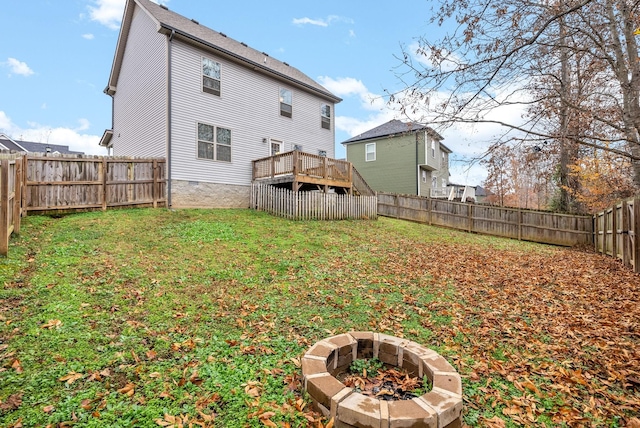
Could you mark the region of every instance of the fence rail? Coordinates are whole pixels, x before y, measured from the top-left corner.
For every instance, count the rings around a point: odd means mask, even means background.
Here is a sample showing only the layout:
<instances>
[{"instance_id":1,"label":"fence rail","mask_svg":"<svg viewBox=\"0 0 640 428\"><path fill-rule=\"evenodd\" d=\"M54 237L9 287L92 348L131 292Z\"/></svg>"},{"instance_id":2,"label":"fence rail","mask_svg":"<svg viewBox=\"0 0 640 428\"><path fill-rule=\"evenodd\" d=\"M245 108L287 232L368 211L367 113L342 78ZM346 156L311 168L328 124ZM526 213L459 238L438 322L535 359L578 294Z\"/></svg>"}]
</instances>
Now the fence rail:
<instances>
[{"instance_id":1,"label":"fence rail","mask_svg":"<svg viewBox=\"0 0 640 428\"><path fill-rule=\"evenodd\" d=\"M378 193L378 215L392 217L472 232L564 246L589 245L593 245L593 221L591 216L579 216L472 204L420 197L416 196Z\"/></svg>"},{"instance_id":2,"label":"fence rail","mask_svg":"<svg viewBox=\"0 0 640 428\"><path fill-rule=\"evenodd\" d=\"M620 259L626 267L631 267L636 273L640 273L640 247L639 242L640 234L640 198L636 198L623 201L601 212L597 213L594 217L594 235L595 251Z\"/></svg>"},{"instance_id":3,"label":"fence rail","mask_svg":"<svg viewBox=\"0 0 640 428\"><path fill-rule=\"evenodd\" d=\"M296 192L286 189L258 183L253 183L251 194L251 208L289 219L302 220L331 220L354 219L377 219L377 200L375 196L354 196L350 195L320 192Z\"/></svg>"}]
</instances>

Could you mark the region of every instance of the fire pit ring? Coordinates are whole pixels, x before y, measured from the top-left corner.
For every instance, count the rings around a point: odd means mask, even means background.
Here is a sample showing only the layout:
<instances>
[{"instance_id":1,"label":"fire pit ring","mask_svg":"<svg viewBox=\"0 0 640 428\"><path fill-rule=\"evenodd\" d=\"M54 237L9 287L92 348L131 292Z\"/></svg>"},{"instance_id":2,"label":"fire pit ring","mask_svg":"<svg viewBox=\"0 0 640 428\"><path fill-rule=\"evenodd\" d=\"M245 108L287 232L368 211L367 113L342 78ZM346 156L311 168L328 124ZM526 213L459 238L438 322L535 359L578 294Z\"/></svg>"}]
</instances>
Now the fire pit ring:
<instances>
[{"instance_id":1,"label":"fire pit ring","mask_svg":"<svg viewBox=\"0 0 640 428\"><path fill-rule=\"evenodd\" d=\"M349 332L324 339L314 344L303 357L301 362L305 389L312 399L314 406L328 418L333 418L335 427L340 428L356 427L361 428L427 427L440 428L455 428L462 427L462 387L460 375L456 371L446 360L436 352L412 341L380 333L368 332ZM389 367L402 367L412 376L427 377L433 386L431 390L419 397L408 400L386 401L363 395L346 386L335 377L338 373L346 371L355 359L377 358Z\"/></svg>"}]
</instances>

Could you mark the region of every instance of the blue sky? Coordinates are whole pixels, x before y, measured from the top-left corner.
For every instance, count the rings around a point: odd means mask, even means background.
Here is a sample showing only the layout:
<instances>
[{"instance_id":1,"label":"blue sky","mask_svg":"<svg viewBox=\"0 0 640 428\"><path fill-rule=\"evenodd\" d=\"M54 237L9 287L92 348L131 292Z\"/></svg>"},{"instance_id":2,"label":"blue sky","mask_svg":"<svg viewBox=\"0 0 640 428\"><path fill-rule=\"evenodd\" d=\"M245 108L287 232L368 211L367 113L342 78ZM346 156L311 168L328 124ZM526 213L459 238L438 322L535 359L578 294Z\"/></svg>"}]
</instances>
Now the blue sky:
<instances>
[{"instance_id":1,"label":"blue sky","mask_svg":"<svg viewBox=\"0 0 640 428\"><path fill-rule=\"evenodd\" d=\"M428 25L431 5L427 0L405 0L394 2L369 2L361 0L327 0L320 2L281 0L274 2L258 2L251 0L216 2L201 0L159 0L174 11L292 65L319 82L344 100L336 106L336 158L344 157L344 149L340 142L399 116L385 105L384 89L396 91L403 88L393 69L399 65L401 45L412 46L418 36L438 37L442 29ZM111 127L111 99L103 93L109 76L125 0L36 0L28 1L0 0L0 15L3 19L3 39L0 45L0 131L16 139L69 145L71 149L93 154L107 154L97 143L105 129ZM469 170L464 162L457 161L477 152L476 140L483 139L476 129L443 130L444 143L454 151L451 182L480 185L485 173L476 166Z\"/></svg>"}]
</instances>

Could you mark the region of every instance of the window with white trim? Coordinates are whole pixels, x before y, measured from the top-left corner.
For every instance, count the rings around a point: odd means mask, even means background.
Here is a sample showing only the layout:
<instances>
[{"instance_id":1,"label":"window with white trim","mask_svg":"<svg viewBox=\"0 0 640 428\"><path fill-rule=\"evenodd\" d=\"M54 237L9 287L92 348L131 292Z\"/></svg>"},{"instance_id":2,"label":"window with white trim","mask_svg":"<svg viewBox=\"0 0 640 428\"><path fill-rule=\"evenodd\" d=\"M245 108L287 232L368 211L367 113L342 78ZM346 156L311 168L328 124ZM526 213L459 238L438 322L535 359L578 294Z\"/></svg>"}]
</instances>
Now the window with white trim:
<instances>
[{"instance_id":1,"label":"window with white trim","mask_svg":"<svg viewBox=\"0 0 640 428\"><path fill-rule=\"evenodd\" d=\"M437 177L432 177L432 181L431 186L434 190L437 186Z\"/></svg>"},{"instance_id":2,"label":"window with white trim","mask_svg":"<svg viewBox=\"0 0 640 428\"><path fill-rule=\"evenodd\" d=\"M365 161L375 161L376 159L376 143L367 143L365 147Z\"/></svg>"},{"instance_id":3,"label":"window with white trim","mask_svg":"<svg viewBox=\"0 0 640 428\"><path fill-rule=\"evenodd\" d=\"M289 90L281 87L280 92L279 100L280 104L280 115L291 118L292 116L292 92Z\"/></svg>"},{"instance_id":4,"label":"window with white trim","mask_svg":"<svg viewBox=\"0 0 640 428\"><path fill-rule=\"evenodd\" d=\"M330 130L331 128L331 106L327 104L322 104L321 109L321 126L322 128Z\"/></svg>"},{"instance_id":5,"label":"window with white trim","mask_svg":"<svg viewBox=\"0 0 640 428\"><path fill-rule=\"evenodd\" d=\"M441 166L445 166L446 162L446 156L444 150L441 154Z\"/></svg>"},{"instance_id":6,"label":"window with white trim","mask_svg":"<svg viewBox=\"0 0 640 428\"><path fill-rule=\"evenodd\" d=\"M442 178L442 188L446 188L447 186L447 182L446 178Z\"/></svg>"},{"instance_id":7,"label":"window with white trim","mask_svg":"<svg viewBox=\"0 0 640 428\"><path fill-rule=\"evenodd\" d=\"M218 127L211 125L202 123L198 123L198 158L204 159L208 159L227 162L231 162L231 130L226 128Z\"/></svg>"},{"instance_id":8,"label":"window with white trim","mask_svg":"<svg viewBox=\"0 0 640 428\"><path fill-rule=\"evenodd\" d=\"M202 88L203 92L209 93L215 95L220 96L221 90L221 68L219 63L204 57L202 59Z\"/></svg>"},{"instance_id":9,"label":"window with white trim","mask_svg":"<svg viewBox=\"0 0 640 428\"><path fill-rule=\"evenodd\" d=\"M431 142L431 147L432 157L435 161L435 140L432 139Z\"/></svg>"},{"instance_id":10,"label":"window with white trim","mask_svg":"<svg viewBox=\"0 0 640 428\"><path fill-rule=\"evenodd\" d=\"M422 170L422 182L426 183L427 181L427 172L424 170Z\"/></svg>"}]
</instances>

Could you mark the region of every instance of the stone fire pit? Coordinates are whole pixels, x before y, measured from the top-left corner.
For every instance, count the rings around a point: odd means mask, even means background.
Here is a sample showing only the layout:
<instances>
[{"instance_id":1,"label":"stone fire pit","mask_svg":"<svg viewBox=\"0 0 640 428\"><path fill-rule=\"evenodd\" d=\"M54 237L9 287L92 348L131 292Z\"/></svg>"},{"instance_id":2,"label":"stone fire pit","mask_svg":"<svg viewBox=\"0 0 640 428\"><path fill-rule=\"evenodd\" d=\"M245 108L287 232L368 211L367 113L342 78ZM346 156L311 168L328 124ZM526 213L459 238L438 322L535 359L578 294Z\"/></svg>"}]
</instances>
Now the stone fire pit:
<instances>
[{"instance_id":1,"label":"stone fire pit","mask_svg":"<svg viewBox=\"0 0 640 428\"><path fill-rule=\"evenodd\" d=\"M302 359L302 369L305 389L311 397L316 408L328 418L333 418L335 428L410 428L457 428L462 426L462 393L461 378L454 368L438 353L409 340L383 334L370 332L351 332L328 338L318 342L311 347ZM355 359L377 358L390 367L401 367L408 372L410 376L427 377L433 385L432 390L421 396L410 400L386 401L363 395L346 386L335 377L339 373L346 371Z\"/></svg>"}]
</instances>

